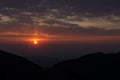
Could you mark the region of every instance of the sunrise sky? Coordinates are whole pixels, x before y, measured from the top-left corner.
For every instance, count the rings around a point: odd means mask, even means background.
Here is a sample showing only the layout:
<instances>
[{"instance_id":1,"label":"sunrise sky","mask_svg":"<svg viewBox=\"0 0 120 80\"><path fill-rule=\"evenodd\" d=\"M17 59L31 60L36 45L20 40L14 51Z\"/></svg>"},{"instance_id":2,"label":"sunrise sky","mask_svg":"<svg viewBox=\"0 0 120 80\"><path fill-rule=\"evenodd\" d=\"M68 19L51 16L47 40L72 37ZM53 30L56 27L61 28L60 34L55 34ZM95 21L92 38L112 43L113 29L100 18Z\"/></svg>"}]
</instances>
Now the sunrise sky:
<instances>
[{"instance_id":1,"label":"sunrise sky","mask_svg":"<svg viewBox=\"0 0 120 80\"><path fill-rule=\"evenodd\" d=\"M34 45L27 45L33 43L35 44L40 43L39 45L48 41L51 41L51 43L55 42L56 43L62 43L62 41L76 43L83 43L83 41L87 47L90 43L101 44L103 47L105 42L106 43L108 44L110 49L111 50L115 51L116 50L113 45L117 44L116 48L120 47L120 4L120 0L0 0L0 48L6 50L13 52L16 50L8 47L12 46L7 44L13 43L12 44L20 43L26 45L30 47ZM27 51L23 48L21 53L25 53ZM105 51L104 49L98 48L97 52L101 50ZM11 45L14 47L19 46L17 45ZM40 51L35 52L40 54ZM86 51L89 52L93 52L93 50L91 51ZM88 48L93 47L92 45Z\"/></svg>"}]
</instances>

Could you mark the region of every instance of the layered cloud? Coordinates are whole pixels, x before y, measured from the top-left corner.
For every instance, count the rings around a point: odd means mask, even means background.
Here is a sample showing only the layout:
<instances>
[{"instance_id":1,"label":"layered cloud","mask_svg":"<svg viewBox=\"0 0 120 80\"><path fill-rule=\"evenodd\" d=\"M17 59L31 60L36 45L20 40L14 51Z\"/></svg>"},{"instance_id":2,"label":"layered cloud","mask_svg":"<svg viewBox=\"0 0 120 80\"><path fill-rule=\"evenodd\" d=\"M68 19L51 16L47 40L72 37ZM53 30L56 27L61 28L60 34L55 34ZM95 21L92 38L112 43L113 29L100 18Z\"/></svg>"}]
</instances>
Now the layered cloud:
<instances>
[{"instance_id":1,"label":"layered cloud","mask_svg":"<svg viewBox=\"0 0 120 80\"><path fill-rule=\"evenodd\" d=\"M58 1L54 0L17 0L19 1L14 0L8 1L10 0L1 0L0 5L0 33L7 32L5 33L17 32L27 34L32 34L34 31L34 27L39 27L39 33L47 34L52 35L96 35L120 35L120 17L119 13L120 11L120 7L118 3L120 2L119 0L104 0L106 1L100 0L62 0Z\"/></svg>"},{"instance_id":2,"label":"layered cloud","mask_svg":"<svg viewBox=\"0 0 120 80\"><path fill-rule=\"evenodd\" d=\"M5 24L7 23L11 23L17 20L13 17L2 15L0 15L0 23L3 24L1 23Z\"/></svg>"}]
</instances>

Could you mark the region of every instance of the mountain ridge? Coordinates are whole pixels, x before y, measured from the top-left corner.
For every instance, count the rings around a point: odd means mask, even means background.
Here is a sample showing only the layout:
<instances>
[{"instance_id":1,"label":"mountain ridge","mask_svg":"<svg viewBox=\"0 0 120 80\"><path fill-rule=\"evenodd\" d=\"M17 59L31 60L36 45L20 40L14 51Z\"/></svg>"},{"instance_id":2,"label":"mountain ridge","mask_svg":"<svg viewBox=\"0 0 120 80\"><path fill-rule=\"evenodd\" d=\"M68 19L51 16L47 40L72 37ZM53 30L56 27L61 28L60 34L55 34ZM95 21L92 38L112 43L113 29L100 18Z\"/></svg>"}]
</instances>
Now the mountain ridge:
<instances>
[{"instance_id":1,"label":"mountain ridge","mask_svg":"<svg viewBox=\"0 0 120 80\"><path fill-rule=\"evenodd\" d=\"M40 77L38 74L38 73L41 74L42 70L42 67L41 67L37 65L22 57L11 54L7 52L1 51L0 49L0 73L2 74L0 78L2 78L2 80L7 80L9 78L15 80L19 80L24 79L22 80L27 79L32 80L34 79L39 80L39 76Z\"/></svg>"},{"instance_id":2,"label":"mountain ridge","mask_svg":"<svg viewBox=\"0 0 120 80\"><path fill-rule=\"evenodd\" d=\"M86 80L93 79L97 80L106 79L120 79L119 77L120 67L120 52L106 54L102 52L94 53L95 54L90 54L79 58L68 60L58 63L55 65L51 67L47 68L43 68L37 65L22 57L17 56L0 50L0 70L2 74L0 78L3 80L6 80L8 78L14 80L27 80L51 80Z\"/></svg>"}]
</instances>

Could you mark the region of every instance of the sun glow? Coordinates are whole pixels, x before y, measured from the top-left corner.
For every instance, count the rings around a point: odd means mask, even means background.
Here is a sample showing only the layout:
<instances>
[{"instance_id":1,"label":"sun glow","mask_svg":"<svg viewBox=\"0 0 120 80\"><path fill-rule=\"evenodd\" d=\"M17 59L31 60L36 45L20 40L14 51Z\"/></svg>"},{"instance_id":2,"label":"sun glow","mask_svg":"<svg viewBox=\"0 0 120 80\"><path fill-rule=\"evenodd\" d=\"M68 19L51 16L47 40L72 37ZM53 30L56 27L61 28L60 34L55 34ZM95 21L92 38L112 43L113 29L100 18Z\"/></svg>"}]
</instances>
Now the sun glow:
<instances>
[{"instance_id":1,"label":"sun glow","mask_svg":"<svg viewBox=\"0 0 120 80\"><path fill-rule=\"evenodd\" d=\"M38 44L39 39L33 39L33 42L35 45Z\"/></svg>"},{"instance_id":2,"label":"sun glow","mask_svg":"<svg viewBox=\"0 0 120 80\"><path fill-rule=\"evenodd\" d=\"M34 40L34 44L37 44L39 42L35 41Z\"/></svg>"}]
</instances>

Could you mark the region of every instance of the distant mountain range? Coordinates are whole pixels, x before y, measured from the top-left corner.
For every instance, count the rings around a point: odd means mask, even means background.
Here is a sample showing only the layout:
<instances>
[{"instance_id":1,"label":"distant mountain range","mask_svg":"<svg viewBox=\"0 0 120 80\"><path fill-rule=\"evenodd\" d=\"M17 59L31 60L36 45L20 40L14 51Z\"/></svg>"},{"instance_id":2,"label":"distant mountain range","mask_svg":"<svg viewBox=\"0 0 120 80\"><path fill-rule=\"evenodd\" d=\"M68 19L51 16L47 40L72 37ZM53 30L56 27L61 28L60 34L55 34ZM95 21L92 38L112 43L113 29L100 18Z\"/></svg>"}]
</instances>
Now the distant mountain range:
<instances>
[{"instance_id":1,"label":"distant mountain range","mask_svg":"<svg viewBox=\"0 0 120 80\"><path fill-rule=\"evenodd\" d=\"M35 80L100 80L107 79L105 80L114 79L120 79L120 53L113 53L107 54L101 53L101 52L88 55L84 56L83 57L71 60L64 61L53 66L54 67L47 68L43 68L33 63L26 59L19 56L14 55L3 51L0 51L0 71L1 75L0 76L0 80Z\"/></svg>"}]
</instances>

